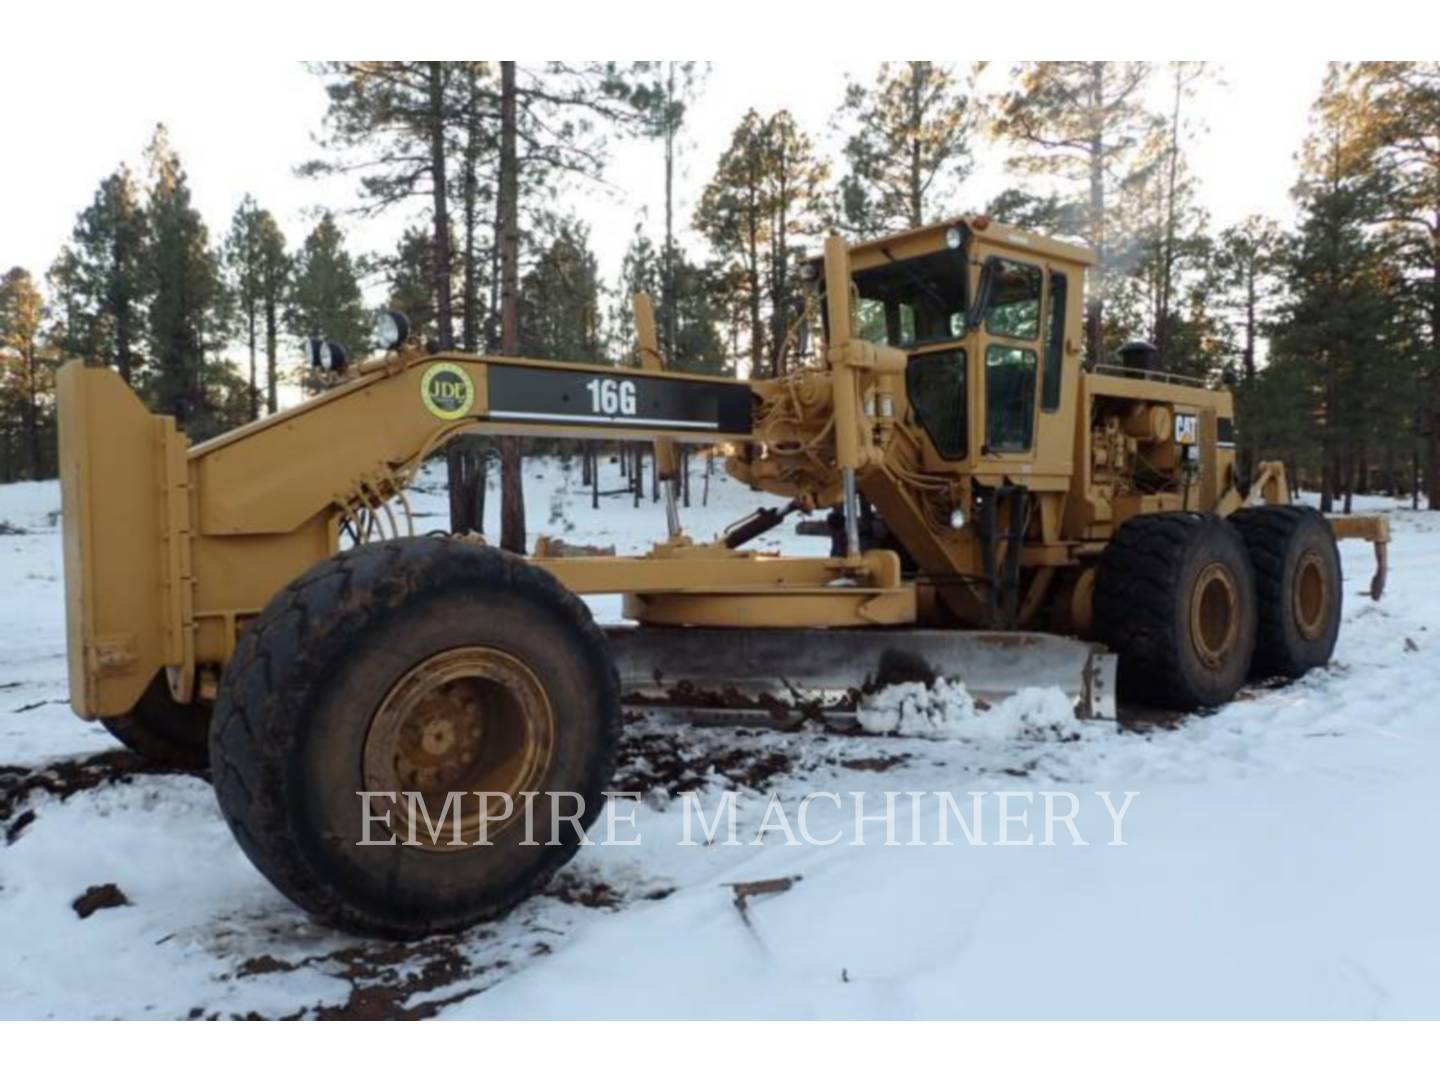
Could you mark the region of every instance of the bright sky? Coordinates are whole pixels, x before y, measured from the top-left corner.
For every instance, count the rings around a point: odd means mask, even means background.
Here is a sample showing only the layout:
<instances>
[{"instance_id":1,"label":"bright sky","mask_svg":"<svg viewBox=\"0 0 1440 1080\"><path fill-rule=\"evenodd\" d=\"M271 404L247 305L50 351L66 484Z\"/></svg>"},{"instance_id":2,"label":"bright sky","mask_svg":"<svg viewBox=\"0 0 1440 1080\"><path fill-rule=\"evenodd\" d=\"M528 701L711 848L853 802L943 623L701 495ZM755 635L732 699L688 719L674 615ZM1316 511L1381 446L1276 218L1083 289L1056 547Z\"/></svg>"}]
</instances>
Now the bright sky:
<instances>
[{"instance_id":1,"label":"bright sky","mask_svg":"<svg viewBox=\"0 0 1440 1080\"><path fill-rule=\"evenodd\" d=\"M326 100L319 80L298 63L216 55L171 57L162 64L136 64L119 54L87 60L83 80L56 73L52 60L9 57L0 66L0 101L25 102L43 87L44 108L7 108L5 126L7 146L36 148L0 171L0 268L21 264L42 276L102 177L124 160L140 169L140 154L156 121L165 123L187 170L198 206L218 240L242 194L249 192L277 215L293 246L309 230L317 205L348 209L356 205L350 181L297 179L292 169L316 152L311 136L320 130ZM1206 88L1195 108L1208 130L1185 148L1200 182L1200 195L1218 228L1256 212L1287 219L1295 156L1325 68L1321 61L1270 58L1217 65L1222 81ZM830 125L848 75L869 78L878 61L813 62L800 53L782 65L714 64L684 135L676 222L687 226L698 194L737 121L751 105L765 112L787 107L832 155L838 150ZM606 183L568 192L567 201L587 221L607 279L614 279L637 220L648 213L655 238L663 226L663 162L658 142L612 142ZM976 209L1013 179L1005 174L1006 147L981 141L974 173L951 212ZM418 202L410 212L393 211L378 220L345 220L353 251L389 249L412 214L424 215ZM997 60L986 73L985 87L1003 86L1012 63ZM1155 105L1164 106L1164 89L1157 84Z\"/></svg>"}]
</instances>

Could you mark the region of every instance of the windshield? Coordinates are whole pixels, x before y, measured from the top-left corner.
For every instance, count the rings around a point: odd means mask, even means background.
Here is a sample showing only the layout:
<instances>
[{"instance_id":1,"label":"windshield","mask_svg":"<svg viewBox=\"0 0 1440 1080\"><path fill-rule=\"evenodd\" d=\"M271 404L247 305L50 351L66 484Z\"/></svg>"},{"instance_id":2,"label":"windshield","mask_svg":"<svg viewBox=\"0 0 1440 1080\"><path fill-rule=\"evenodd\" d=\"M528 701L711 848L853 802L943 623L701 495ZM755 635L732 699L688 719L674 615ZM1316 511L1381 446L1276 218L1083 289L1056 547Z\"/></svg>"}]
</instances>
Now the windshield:
<instances>
[{"instance_id":1,"label":"windshield","mask_svg":"<svg viewBox=\"0 0 1440 1080\"><path fill-rule=\"evenodd\" d=\"M859 336L872 342L904 348L954 340L964 336L966 304L966 261L962 248L885 264L855 273L854 279L860 298L856 313L856 330Z\"/></svg>"}]
</instances>

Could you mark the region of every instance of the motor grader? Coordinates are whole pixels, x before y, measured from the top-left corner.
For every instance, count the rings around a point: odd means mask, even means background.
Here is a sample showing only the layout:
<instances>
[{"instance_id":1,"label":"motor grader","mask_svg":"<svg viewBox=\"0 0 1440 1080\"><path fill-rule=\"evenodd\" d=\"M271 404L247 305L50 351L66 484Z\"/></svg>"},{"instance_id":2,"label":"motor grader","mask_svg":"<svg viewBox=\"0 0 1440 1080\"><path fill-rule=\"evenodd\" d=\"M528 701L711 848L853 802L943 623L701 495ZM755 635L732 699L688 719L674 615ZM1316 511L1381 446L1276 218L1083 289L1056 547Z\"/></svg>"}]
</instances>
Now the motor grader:
<instances>
[{"instance_id":1,"label":"motor grader","mask_svg":"<svg viewBox=\"0 0 1440 1080\"><path fill-rule=\"evenodd\" d=\"M1029 685L1061 686L1083 717L1114 717L1116 696L1186 710L1223 704L1253 675L1298 676L1330 659L1343 600L1334 530L1319 513L1290 503L1283 468L1238 471L1231 393L1160 371L1150 349L1129 348L1121 364L1082 365L1082 303L1089 251L971 216L848 247L836 236L802 266L810 300L789 342L798 358L782 376L741 381L666 370L648 297L635 298L639 366L612 367L436 351L408 338L402 319L387 316L384 353L356 365L337 386L294 407L192 447L171 418L150 415L114 371L72 363L58 373L71 706L143 752L208 760L221 808L243 850L281 891L323 922L400 937L460 928L516 904L573 854L611 779L624 705L822 717L885 681L958 677L983 700ZM533 558L510 554L475 536L414 536L405 490L424 462L458 434L474 433L653 441L667 506L665 536L644 556L562 555L543 538ZM674 497L677 443L718 447L735 479L787 501L755 512L712 540L687 536ZM791 515L823 511L835 524L830 557L785 557L746 546ZM627 626L599 628L580 595L623 593ZM568 793L574 804L544 807L538 830L518 824L537 794ZM1345 527L1376 542L1383 559L1385 521L1370 518ZM396 796L376 812L374 793Z\"/></svg>"}]
</instances>

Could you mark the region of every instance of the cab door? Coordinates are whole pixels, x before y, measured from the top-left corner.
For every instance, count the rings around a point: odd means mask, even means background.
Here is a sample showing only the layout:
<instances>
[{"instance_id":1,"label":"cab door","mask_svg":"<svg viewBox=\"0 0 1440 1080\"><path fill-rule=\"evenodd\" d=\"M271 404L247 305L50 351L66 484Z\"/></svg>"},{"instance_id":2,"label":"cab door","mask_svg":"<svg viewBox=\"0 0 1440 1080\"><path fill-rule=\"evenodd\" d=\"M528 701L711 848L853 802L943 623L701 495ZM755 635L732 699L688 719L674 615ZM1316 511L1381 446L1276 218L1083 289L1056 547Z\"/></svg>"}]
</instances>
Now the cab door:
<instances>
[{"instance_id":1,"label":"cab door","mask_svg":"<svg viewBox=\"0 0 1440 1080\"><path fill-rule=\"evenodd\" d=\"M975 415L980 419L975 434L976 474L994 474L1024 471L1016 467L1034 460L1035 452L1046 274L1043 262L1007 252L989 255L982 264L980 288L983 311L976 336L978 381Z\"/></svg>"},{"instance_id":2,"label":"cab door","mask_svg":"<svg viewBox=\"0 0 1440 1080\"><path fill-rule=\"evenodd\" d=\"M1064 490L1070 476L1078 355L1074 332L1082 303L1081 267L1062 261L1001 248L983 257L977 286L979 318L973 337L976 359L971 408L976 421L972 437L976 475L998 482L1003 477L1036 490Z\"/></svg>"}]
</instances>

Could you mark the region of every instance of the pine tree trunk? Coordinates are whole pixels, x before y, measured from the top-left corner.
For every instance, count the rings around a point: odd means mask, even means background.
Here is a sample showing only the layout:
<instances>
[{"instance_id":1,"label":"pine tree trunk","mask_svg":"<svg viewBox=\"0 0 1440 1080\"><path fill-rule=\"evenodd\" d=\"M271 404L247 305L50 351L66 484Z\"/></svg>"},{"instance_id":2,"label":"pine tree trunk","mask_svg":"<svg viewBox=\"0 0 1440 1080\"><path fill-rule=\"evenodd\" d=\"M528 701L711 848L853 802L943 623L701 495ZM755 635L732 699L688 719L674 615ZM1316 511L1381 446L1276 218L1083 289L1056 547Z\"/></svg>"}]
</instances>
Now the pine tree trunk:
<instances>
[{"instance_id":1,"label":"pine tree trunk","mask_svg":"<svg viewBox=\"0 0 1440 1080\"><path fill-rule=\"evenodd\" d=\"M1103 121L1103 62L1092 62L1091 69L1090 103L1094 118L1089 150L1089 209L1092 244L1096 260L1092 295L1087 299L1086 312L1087 351L1091 364L1103 360L1103 314L1106 279L1104 174L1105 160Z\"/></svg>"},{"instance_id":2,"label":"pine tree trunk","mask_svg":"<svg viewBox=\"0 0 1440 1080\"><path fill-rule=\"evenodd\" d=\"M1432 233L1432 249L1435 253L1432 266L1430 317L1431 372L1429 381L1428 456L1425 484L1429 510L1440 509L1440 216L1437 216L1437 228Z\"/></svg>"},{"instance_id":3,"label":"pine tree trunk","mask_svg":"<svg viewBox=\"0 0 1440 1080\"><path fill-rule=\"evenodd\" d=\"M247 314L248 347L249 357L249 419L253 421L259 418L259 397L257 359L257 318L253 299L249 304Z\"/></svg>"},{"instance_id":4,"label":"pine tree trunk","mask_svg":"<svg viewBox=\"0 0 1440 1080\"><path fill-rule=\"evenodd\" d=\"M750 196L749 234L748 238L749 256L747 271L749 279L749 310L751 325L751 378L763 376L764 328L761 319L761 301L758 242L759 227L757 197L755 188L756 180L752 172Z\"/></svg>"},{"instance_id":5,"label":"pine tree trunk","mask_svg":"<svg viewBox=\"0 0 1440 1080\"><path fill-rule=\"evenodd\" d=\"M478 111L476 75L473 65L467 65L466 134L462 182L462 218L463 222L461 344L464 351L473 353L479 350L478 265L476 250L478 227L478 184L477 169L480 133ZM483 533L486 472L485 445L479 436L463 435L453 440L446 450L447 480L450 497L451 530L455 533Z\"/></svg>"},{"instance_id":6,"label":"pine tree trunk","mask_svg":"<svg viewBox=\"0 0 1440 1080\"><path fill-rule=\"evenodd\" d=\"M271 295L266 302L266 348L267 370L267 410L272 415L278 411L278 297Z\"/></svg>"},{"instance_id":7,"label":"pine tree trunk","mask_svg":"<svg viewBox=\"0 0 1440 1080\"><path fill-rule=\"evenodd\" d=\"M910 61L911 123L909 186L909 227L913 229L922 227L922 201L920 131L923 120L921 102L921 84L922 70L926 63L921 61Z\"/></svg>"},{"instance_id":8,"label":"pine tree trunk","mask_svg":"<svg viewBox=\"0 0 1440 1080\"><path fill-rule=\"evenodd\" d=\"M477 171L482 130L479 118L477 76L473 63L466 66L467 91L466 139L463 184L464 247L462 269L462 346L465 351L473 353L479 350L479 291L477 245L479 216Z\"/></svg>"},{"instance_id":9,"label":"pine tree trunk","mask_svg":"<svg viewBox=\"0 0 1440 1080\"><path fill-rule=\"evenodd\" d=\"M445 137L444 64L438 61L429 61L429 114L428 119L429 151L433 193L433 289L436 306L437 336L441 350L454 348L452 303L450 278L452 266Z\"/></svg>"},{"instance_id":10,"label":"pine tree trunk","mask_svg":"<svg viewBox=\"0 0 1440 1080\"><path fill-rule=\"evenodd\" d=\"M515 61L501 61L501 136L498 192L501 233L499 240L501 327L501 352L512 356L518 354L518 248L519 244L518 203L517 98ZM501 469L501 547L523 555L525 549L526 529L522 474L522 451L518 437L500 437Z\"/></svg>"},{"instance_id":11,"label":"pine tree trunk","mask_svg":"<svg viewBox=\"0 0 1440 1080\"><path fill-rule=\"evenodd\" d=\"M1169 351L1171 295L1173 286L1176 221L1176 195L1178 171L1178 146L1182 85L1180 71L1176 72L1167 169L1166 202L1164 219L1165 227L1158 293L1157 313L1154 343L1162 360L1166 359Z\"/></svg>"},{"instance_id":12,"label":"pine tree trunk","mask_svg":"<svg viewBox=\"0 0 1440 1080\"><path fill-rule=\"evenodd\" d=\"M674 61L669 61L667 84L665 127L665 243L663 255L664 282L662 299L664 336L663 346L666 362L673 365L678 332L678 300L675 281L673 220L674 200L673 190L676 125L673 118L675 83Z\"/></svg>"},{"instance_id":13,"label":"pine tree trunk","mask_svg":"<svg viewBox=\"0 0 1440 1080\"><path fill-rule=\"evenodd\" d=\"M133 383L133 364L131 346L132 333L129 306L123 303L117 306L116 315L116 367L122 379L128 386Z\"/></svg>"},{"instance_id":14,"label":"pine tree trunk","mask_svg":"<svg viewBox=\"0 0 1440 1080\"><path fill-rule=\"evenodd\" d=\"M41 479L41 446L39 420L38 362L33 341L26 352L27 396L24 422L28 450L29 466L28 475L31 480Z\"/></svg>"}]
</instances>

